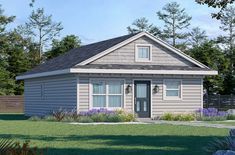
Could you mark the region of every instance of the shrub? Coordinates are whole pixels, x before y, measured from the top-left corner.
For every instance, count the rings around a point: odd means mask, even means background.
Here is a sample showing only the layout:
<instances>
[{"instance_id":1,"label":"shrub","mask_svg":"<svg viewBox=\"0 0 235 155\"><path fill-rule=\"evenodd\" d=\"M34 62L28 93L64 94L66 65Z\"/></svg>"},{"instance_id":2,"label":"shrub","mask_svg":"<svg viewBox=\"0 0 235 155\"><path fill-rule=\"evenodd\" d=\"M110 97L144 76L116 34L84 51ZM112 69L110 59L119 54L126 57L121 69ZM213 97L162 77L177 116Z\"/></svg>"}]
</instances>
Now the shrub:
<instances>
[{"instance_id":1,"label":"shrub","mask_svg":"<svg viewBox=\"0 0 235 155\"><path fill-rule=\"evenodd\" d=\"M73 122L78 121L78 118L75 119L69 115L67 115L60 121L65 122Z\"/></svg>"},{"instance_id":2,"label":"shrub","mask_svg":"<svg viewBox=\"0 0 235 155\"><path fill-rule=\"evenodd\" d=\"M233 114L228 114L227 116L227 120L235 120L235 115Z\"/></svg>"},{"instance_id":3,"label":"shrub","mask_svg":"<svg viewBox=\"0 0 235 155\"><path fill-rule=\"evenodd\" d=\"M212 154L219 150L231 150L235 151L235 129L231 129L228 136L222 139L221 138L219 139L217 138L213 140L213 141L209 143L207 147L205 148L206 152L210 153L211 154Z\"/></svg>"},{"instance_id":4,"label":"shrub","mask_svg":"<svg viewBox=\"0 0 235 155\"><path fill-rule=\"evenodd\" d=\"M192 121L196 120L196 116L193 114L184 114L186 115L181 115L180 120L181 121Z\"/></svg>"},{"instance_id":5,"label":"shrub","mask_svg":"<svg viewBox=\"0 0 235 155\"><path fill-rule=\"evenodd\" d=\"M108 115L106 121L107 122L124 122L125 120L123 117L123 116L116 114L112 114L114 115Z\"/></svg>"},{"instance_id":6,"label":"shrub","mask_svg":"<svg viewBox=\"0 0 235 155\"><path fill-rule=\"evenodd\" d=\"M96 113L98 114L94 114L89 117L95 122L106 122L107 120L108 115L103 113Z\"/></svg>"},{"instance_id":7,"label":"shrub","mask_svg":"<svg viewBox=\"0 0 235 155\"><path fill-rule=\"evenodd\" d=\"M211 117L205 116L204 116L197 117L197 120L200 121L223 121L227 119L226 117L217 116Z\"/></svg>"},{"instance_id":8,"label":"shrub","mask_svg":"<svg viewBox=\"0 0 235 155\"><path fill-rule=\"evenodd\" d=\"M165 113L164 115L160 117L161 120L174 121L192 121L196 119L194 118L196 118L194 114L179 114Z\"/></svg>"},{"instance_id":9,"label":"shrub","mask_svg":"<svg viewBox=\"0 0 235 155\"><path fill-rule=\"evenodd\" d=\"M72 117L69 119L74 119L72 120L77 121L79 118L79 114L78 116L77 110L73 110L67 114L69 115L67 116Z\"/></svg>"},{"instance_id":10,"label":"shrub","mask_svg":"<svg viewBox=\"0 0 235 155\"><path fill-rule=\"evenodd\" d=\"M164 115L163 113L163 117L162 115L160 119L162 120L173 121L174 119L174 115L171 113L165 113Z\"/></svg>"},{"instance_id":11,"label":"shrub","mask_svg":"<svg viewBox=\"0 0 235 155\"><path fill-rule=\"evenodd\" d=\"M34 121L38 121L43 120L39 117L37 116L33 116L31 117L27 120Z\"/></svg>"},{"instance_id":12,"label":"shrub","mask_svg":"<svg viewBox=\"0 0 235 155\"><path fill-rule=\"evenodd\" d=\"M52 114L54 118L58 121L62 121L66 114L66 112L61 108L57 111L53 111L53 114Z\"/></svg>"},{"instance_id":13,"label":"shrub","mask_svg":"<svg viewBox=\"0 0 235 155\"><path fill-rule=\"evenodd\" d=\"M124 119L125 122L130 122L135 121L135 115L130 113L127 113L125 117L125 121Z\"/></svg>"},{"instance_id":14,"label":"shrub","mask_svg":"<svg viewBox=\"0 0 235 155\"><path fill-rule=\"evenodd\" d=\"M78 122L83 123L92 123L94 121L88 116L83 116L79 117L79 118Z\"/></svg>"},{"instance_id":15,"label":"shrub","mask_svg":"<svg viewBox=\"0 0 235 155\"><path fill-rule=\"evenodd\" d=\"M228 116L227 112L223 111L218 111L218 109L214 108L200 108L200 109L196 111L197 115L197 120L208 121L219 121L226 120L227 118L227 114Z\"/></svg>"},{"instance_id":16,"label":"shrub","mask_svg":"<svg viewBox=\"0 0 235 155\"><path fill-rule=\"evenodd\" d=\"M54 116L48 115L49 116L45 116L43 119L43 120L48 121L57 121L57 120Z\"/></svg>"}]
</instances>

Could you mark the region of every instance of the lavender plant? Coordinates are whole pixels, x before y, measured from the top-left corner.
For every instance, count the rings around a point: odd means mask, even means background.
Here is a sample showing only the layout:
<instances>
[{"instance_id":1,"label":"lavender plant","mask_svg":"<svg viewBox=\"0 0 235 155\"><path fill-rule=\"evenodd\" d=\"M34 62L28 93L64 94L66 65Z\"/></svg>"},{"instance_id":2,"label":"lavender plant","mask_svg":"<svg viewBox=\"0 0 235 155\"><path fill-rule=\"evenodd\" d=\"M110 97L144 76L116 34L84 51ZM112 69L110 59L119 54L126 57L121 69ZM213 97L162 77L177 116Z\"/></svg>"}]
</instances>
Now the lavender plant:
<instances>
[{"instance_id":1,"label":"lavender plant","mask_svg":"<svg viewBox=\"0 0 235 155\"><path fill-rule=\"evenodd\" d=\"M223 111L218 111L218 109L214 108L201 108L195 112L198 114L197 117L198 120L209 121L211 120L212 121L226 120L226 118L228 114L227 112Z\"/></svg>"}]
</instances>

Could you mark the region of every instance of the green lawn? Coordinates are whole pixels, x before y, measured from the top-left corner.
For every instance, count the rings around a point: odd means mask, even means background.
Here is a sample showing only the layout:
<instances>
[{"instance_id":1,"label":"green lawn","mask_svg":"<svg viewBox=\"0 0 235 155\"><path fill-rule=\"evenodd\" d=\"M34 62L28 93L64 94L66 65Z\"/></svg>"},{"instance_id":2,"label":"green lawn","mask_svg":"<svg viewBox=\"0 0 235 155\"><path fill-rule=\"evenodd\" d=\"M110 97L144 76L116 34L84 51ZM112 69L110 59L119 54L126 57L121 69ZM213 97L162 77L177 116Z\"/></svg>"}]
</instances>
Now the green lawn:
<instances>
[{"instance_id":1,"label":"green lawn","mask_svg":"<svg viewBox=\"0 0 235 155\"><path fill-rule=\"evenodd\" d=\"M230 126L234 126L235 129L235 122L233 121L208 121L208 123L217 124L221 124Z\"/></svg>"},{"instance_id":2,"label":"green lawn","mask_svg":"<svg viewBox=\"0 0 235 155\"><path fill-rule=\"evenodd\" d=\"M25 117L19 115L12 116L0 115L0 137L2 138L11 137L19 141L31 140L31 146L37 146L41 148L48 148L47 154L64 155L70 154L83 155L139 155L147 154L168 155L202 155L206 153L202 150L213 138L227 135L228 131L227 129L221 129L198 127L164 125L90 125L88 126L72 125L66 123L48 122L37 122L25 120Z\"/></svg>"}]
</instances>

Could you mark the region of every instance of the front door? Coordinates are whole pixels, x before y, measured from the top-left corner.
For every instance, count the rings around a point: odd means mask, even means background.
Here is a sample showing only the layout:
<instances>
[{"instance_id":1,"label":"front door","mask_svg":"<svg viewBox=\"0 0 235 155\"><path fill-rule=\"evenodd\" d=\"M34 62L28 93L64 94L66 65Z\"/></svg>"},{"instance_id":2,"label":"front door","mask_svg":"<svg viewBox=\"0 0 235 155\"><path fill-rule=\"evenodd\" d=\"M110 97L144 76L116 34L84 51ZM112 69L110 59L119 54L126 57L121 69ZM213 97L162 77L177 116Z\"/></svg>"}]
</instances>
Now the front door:
<instances>
[{"instance_id":1,"label":"front door","mask_svg":"<svg viewBox=\"0 0 235 155\"><path fill-rule=\"evenodd\" d=\"M135 85L134 88L135 88L134 93L134 100L135 98L134 105L135 113L141 118L149 118L150 116L150 81L135 81L134 84Z\"/></svg>"}]
</instances>

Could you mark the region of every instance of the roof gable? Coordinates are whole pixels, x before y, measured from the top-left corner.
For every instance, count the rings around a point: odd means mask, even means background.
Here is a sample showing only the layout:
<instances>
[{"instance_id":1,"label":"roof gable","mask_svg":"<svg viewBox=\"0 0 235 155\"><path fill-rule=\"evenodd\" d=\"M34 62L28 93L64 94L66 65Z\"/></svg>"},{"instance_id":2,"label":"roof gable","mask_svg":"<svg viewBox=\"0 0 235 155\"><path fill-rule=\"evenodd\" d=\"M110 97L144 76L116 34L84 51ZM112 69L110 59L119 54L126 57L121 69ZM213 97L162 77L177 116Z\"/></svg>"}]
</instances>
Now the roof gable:
<instances>
[{"instance_id":1,"label":"roof gable","mask_svg":"<svg viewBox=\"0 0 235 155\"><path fill-rule=\"evenodd\" d=\"M137 34L136 34L133 36L108 49L91 57L80 63L76 65L86 65L102 57L119 48L141 37L145 36L151 39L162 46L175 53L185 59L199 67L204 68L210 68L205 65L194 59L183 52L177 49L169 44L158 38L157 38L146 32L142 32Z\"/></svg>"},{"instance_id":2,"label":"roof gable","mask_svg":"<svg viewBox=\"0 0 235 155\"><path fill-rule=\"evenodd\" d=\"M139 38L105 55L95 60L88 64L113 64L134 65L152 65L171 66L185 66L198 67L198 66L182 57L168 49L164 47L155 41L146 36L143 36ZM146 46L150 47L150 61L139 61L135 58L137 58L137 47L139 46Z\"/></svg>"}]
</instances>

